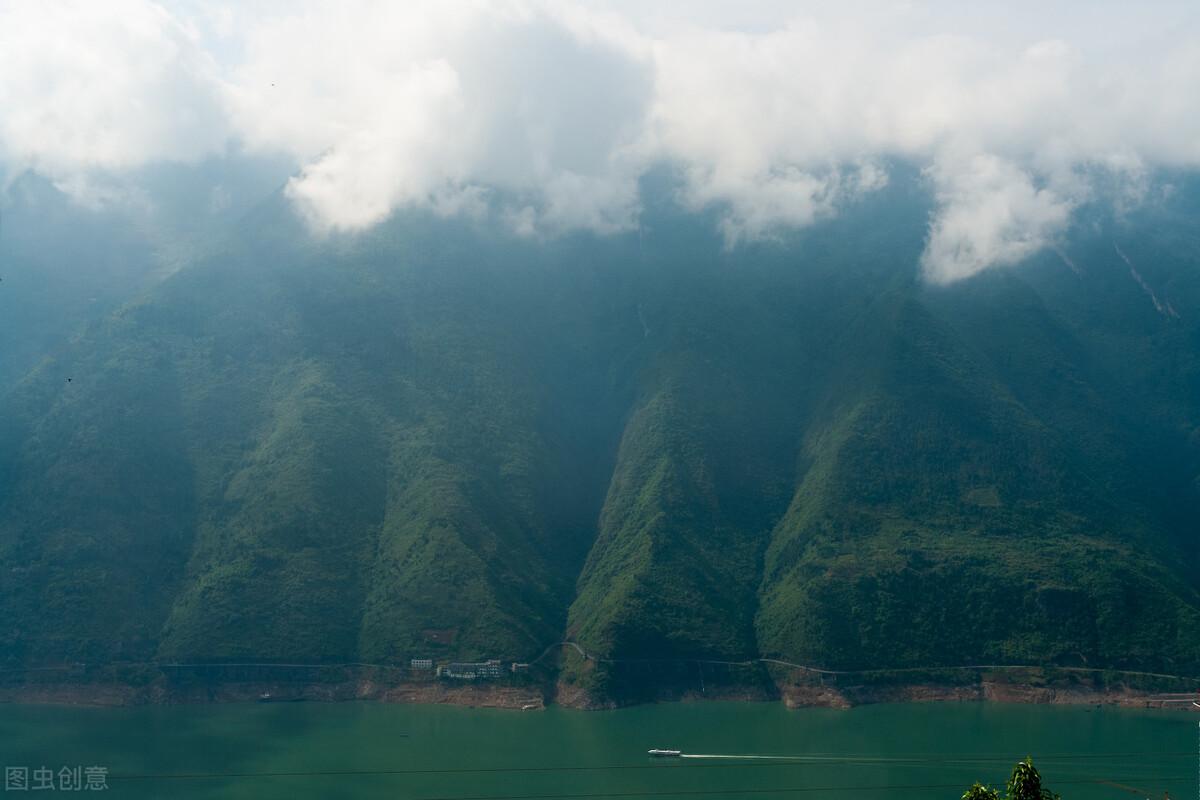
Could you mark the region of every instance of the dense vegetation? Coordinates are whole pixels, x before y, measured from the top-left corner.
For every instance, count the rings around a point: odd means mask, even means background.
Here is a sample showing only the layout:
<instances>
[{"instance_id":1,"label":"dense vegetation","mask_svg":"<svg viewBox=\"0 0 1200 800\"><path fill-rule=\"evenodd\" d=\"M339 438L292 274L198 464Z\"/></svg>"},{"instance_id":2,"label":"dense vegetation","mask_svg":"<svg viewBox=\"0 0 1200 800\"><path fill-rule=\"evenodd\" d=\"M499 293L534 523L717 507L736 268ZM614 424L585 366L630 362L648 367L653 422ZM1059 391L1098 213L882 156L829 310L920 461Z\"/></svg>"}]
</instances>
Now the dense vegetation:
<instances>
[{"instance_id":1,"label":"dense vegetation","mask_svg":"<svg viewBox=\"0 0 1200 800\"><path fill-rule=\"evenodd\" d=\"M889 188L808 231L727 250L711 219L675 209L667 176L648 180L642 230L623 236L522 240L483 224L406 212L365 235L312 240L277 195L238 220L221 241L87 325L69 344L59 334L22 379L0 372L0 667L112 661L400 661L414 656L531 658L565 637L611 659L745 659L761 655L844 669L998 663L1080 665L1200 674L1200 584L1195 577L1200 480L1200 239L1193 186L1125 218L1088 208L1068 241L1023 265L943 288L926 285L916 271L930 202L918 177L898 169ZM567 673L602 690L619 669L574 661ZM1133 278L1126 257L1175 313L1162 313ZM32 271L1 284L11 305Z\"/></svg>"},{"instance_id":2,"label":"dense vegetation","mask_svg":"<svg viewBox=\"0 0 1200 800\"><path fill-rule=\"evenodd\" d=\"M1006 786L1005 800L1061 800L1059 795L1042 786L1040 773L1033 765L1031 757L1016 764ZM997 789L975 782L962 796L962 800L1000 800L1000 794Z\"/></svg>"}]
</instances>

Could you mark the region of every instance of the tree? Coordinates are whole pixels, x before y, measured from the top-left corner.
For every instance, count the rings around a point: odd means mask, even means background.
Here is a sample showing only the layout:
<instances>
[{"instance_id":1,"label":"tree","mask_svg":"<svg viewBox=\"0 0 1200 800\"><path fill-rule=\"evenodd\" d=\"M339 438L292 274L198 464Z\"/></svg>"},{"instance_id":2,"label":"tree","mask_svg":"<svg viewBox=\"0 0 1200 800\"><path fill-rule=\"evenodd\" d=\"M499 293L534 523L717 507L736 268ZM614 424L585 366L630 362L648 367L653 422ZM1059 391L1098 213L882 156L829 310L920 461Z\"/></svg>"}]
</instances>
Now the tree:
<instances>
[{"instance_id":1,"label":"tree","mask_svg":"<svg viewBox=\"0 0 1200 800\"><path fill-rule=\"evenodd\" d=\"M1000 796L997 789L975 782L962 796L962 800L1000 800Z\"/></svg>"},{"instance_id":2,"label":"tree","mask_svg":"<svg viewBox=\"0 0 1200 800\"><path fill-rule=\"evenodd\" d=\"M1061 800L1061 796L1042 787L1040 773L1033 765L1031 756L1015 765L1006 787L1006 800ZM975 782L962 796L962 800L1001 800L998 789Z\"/></svg>"},{"instance_id":3,"label":"tree","mask_svg":"<svg viewBox=\"0 0 1200 800\"><path fill-rule=\"evenodd\" d=\"M1033 765L1031 756L1016 764L1008 781L1006 794L1007 800L1061 800L1060 796L1042 787L1040 773Z\"/></svg>"}]
</instances>

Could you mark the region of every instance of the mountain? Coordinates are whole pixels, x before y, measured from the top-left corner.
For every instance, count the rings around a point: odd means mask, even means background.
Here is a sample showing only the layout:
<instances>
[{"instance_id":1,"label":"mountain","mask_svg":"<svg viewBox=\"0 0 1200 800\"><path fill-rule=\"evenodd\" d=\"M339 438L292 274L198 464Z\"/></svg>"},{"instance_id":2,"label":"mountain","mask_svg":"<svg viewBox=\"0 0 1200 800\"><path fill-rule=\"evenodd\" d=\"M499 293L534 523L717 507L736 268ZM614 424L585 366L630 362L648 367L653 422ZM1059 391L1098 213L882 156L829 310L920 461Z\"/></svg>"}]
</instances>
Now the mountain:
<instances>
[{"instance_id":1,"label":"mountain","mask_svg":"<svg viewBox=\"0 0 1200 800\"><path fill-rule=\"evenodd\" d=\"M162 165L144 168L134 177L91 186L62 187L32 171L0 178L0 343L0 395L43 359L67 346L73 337L199 256L254 204L252 200L281 185L289 167L276 159L231 154L193 165ZM74 198L63 189L83 192Z\"/></svg>"},{"instance_id":2,"label":"mountain","mask_svg":"<svg viewBox=\"0 0 1200 800\"><path fill-rule=\"evenodd\" d=\"M1200 513L1200 186L1176 175L1177 193L1121 215L1100 204L1084 209L1067 239L1023 264L942 287L925 283L917 268L932 200L919 174L898 165L890 185L807 230L728 248L712 215L678 209L669 172L646 179L641 229L624 235L521 239L491 224L409 210L362 235L311 237L278 193L229 224L221 238L51 351L0 399L0 668L17 669L73 662L404 662L412 656L530 659L565 638L614 661L739 660L767 656L843 670L1017 662L1200 674L1200 581L1195 577ZM674 675L574 660L563 674L603 694L638 694Z\"/></svg>"}]
</instances>

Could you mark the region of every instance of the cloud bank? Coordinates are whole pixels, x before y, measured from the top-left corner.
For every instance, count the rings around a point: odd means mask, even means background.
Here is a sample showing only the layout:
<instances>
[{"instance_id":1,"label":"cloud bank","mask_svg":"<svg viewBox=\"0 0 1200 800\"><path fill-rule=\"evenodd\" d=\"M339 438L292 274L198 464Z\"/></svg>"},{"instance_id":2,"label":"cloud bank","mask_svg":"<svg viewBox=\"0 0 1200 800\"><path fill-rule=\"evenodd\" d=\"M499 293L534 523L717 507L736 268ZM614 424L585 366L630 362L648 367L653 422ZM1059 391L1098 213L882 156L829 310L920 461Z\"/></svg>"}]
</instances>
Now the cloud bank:
<instances>
[{"instance_id":1,"label":"cloud bank","mask_svg":"<svg viewBox=\"0 0 1200 800\"><path fill-rule=\"evenodd\" d=\"M163 161L194 160L234 146L290 156L299 167L286 192L314 229L355 231L374 225L399 208L420 204L445 214L498 214L524 236L582 228L609 233L637 226L639 177L655 164L673 163L685 178L679 201L692 208L716 208L730 246L835 214L842 205L887 183L887 162L898 157L920 164L937 200L921 265L930 281L947 282L1018 261L1055 241L1078 206L1096 193L1095 177L1136 188L1154 167L1200 167L1200 13L1186 5L1006 6L1003 19L934 3L842 3L829 8L773 4L590 4L509 1L446 3L329 2L218 6L186 2L0 2L0 161L8 172L38 170L85 200L105 176Z\"/></svg>"},{"instance_id":2,"label":"cloud bank","mask_svg":"<svg viewBox=\"0 0 1200 800\"><path fill-rule=\"evenodd\" d=\"M138 0L116 0L104 3L0 2L0 162L10 174L26 169L38 170L81 198L92 199L93 179L101 173L129 169L156 161L194 159L220 148L232 133L217 77L219 68L200 45L196 32L163 8Z\"/></svg>"}]
</instances>

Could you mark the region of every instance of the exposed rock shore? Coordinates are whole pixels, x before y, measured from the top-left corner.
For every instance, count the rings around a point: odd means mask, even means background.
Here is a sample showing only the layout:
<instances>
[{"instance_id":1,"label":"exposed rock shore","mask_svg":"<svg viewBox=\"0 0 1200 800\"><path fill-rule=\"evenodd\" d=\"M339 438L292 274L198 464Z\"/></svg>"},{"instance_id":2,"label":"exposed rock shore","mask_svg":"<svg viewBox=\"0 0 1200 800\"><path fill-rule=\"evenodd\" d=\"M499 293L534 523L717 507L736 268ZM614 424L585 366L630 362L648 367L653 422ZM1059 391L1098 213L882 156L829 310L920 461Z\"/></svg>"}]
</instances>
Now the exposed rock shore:
<instances>
[{"instance_id":1,"label":"exposed rock shore","mask_svg":"<svg viewBox=\"0 0 1200 800\"><path fill-rule=\"evenodd\" d=\"M34 683L0 686L0 702L106 706L256 702L333 702L356 701L458 705L467 707L524 710L540 710L551 704L569 708L591 710L616 708L627 704L596 696L579 687L563 683L552 686L517 686L500 684L427 681L386 684L370 680L352 682L307 684L273 682L255 682L176 686L159 681L142 686L108 683ZM690 691L666 693L653 699L658 702L738 701L753 702L780 700L789 708L819 707L846 708L872 703L923 702L992 702L1046 704L1083 704L1199 711L1182 693L1171 694L1121 687L1100 689L1083 685L1056 687L983 680L965 685L933 684L836 686L815 684L785 685L773 696L760 689L728 687L705 693Z\"/></svg>"}]
</instances>

